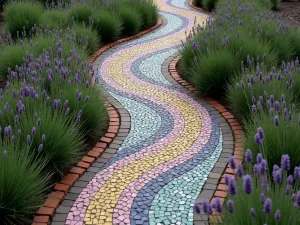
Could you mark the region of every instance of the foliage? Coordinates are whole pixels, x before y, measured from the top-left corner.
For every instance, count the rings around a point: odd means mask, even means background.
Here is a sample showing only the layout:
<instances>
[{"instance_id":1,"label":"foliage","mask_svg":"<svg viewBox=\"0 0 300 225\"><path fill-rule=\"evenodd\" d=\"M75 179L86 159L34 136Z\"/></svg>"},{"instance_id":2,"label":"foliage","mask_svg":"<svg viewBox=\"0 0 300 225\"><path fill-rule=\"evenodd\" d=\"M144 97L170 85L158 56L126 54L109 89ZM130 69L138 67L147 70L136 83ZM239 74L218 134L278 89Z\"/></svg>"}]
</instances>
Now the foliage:
<instances>
[{"instance_id":1,"label":"foliage","mask_svg":"<svg viewBox=\"0 0 300 225\"><path fill-rule=\"evenodd\" d=\"M48 27L49 29L66 28L66 27L68 24L67 18L66 16L66 12L61 10L52 9L44 12L41 16L41 23L44 27Z\"/></svg>"},{"instance_id":2,"label":"foliage","mask_svg":"<svg viewBox=\"0 0 300 225\"><path fill-rule=\"evenodd\" d=\"M122 31L122 26L123 24L121 20L116 14L117 13L112 13L108 11L104 10L98 10L100 11L95 12L92 17L93 21L93 27L101 38L104 43L106 43L117 40L119 38Z\"/></svg>"},{"instance_id":3,"label":"foliage","mask_svg":"<svg viewBox=\"0 0 300 225\"><path fill-rule=\"evenodd\" d=\"M81 24L82 23L86 23L84 24L88 25L90 21L90 19L93 13L93 9L91 6L78 3L72 5L68 11L68 18L70 23L72 23L74 21Z\"/></svg>"},{"instance_id":4,"label":"foliage","mask_svg":"<svg viewBox=\"0 0 300 225\"><path fill-rule=\"evenodd\" d=\"M41 5L34 3L26 1L21 1L19 2L13 2L8 4L5 8L5 12L4 12L6 24L6 30L10 32L13 37L21 36L21 33L25 32L27 37L31 32L33 26L40 24L40 17L43 11L43 7Z\"/></svg>"},{"instance_id":5,"label":"foliage","mask_svg":"<svg viewBox=\"0 0 300 225\"><path fill-rule=\"evenodd\" d=\"M218 1L219 0L203 0L203 8L209 11L213 11L214 10L216 5Z\"/></svg>"},{"instance_id":6,"label":"foliage","mask_svg":"<svg viewBox=\"0 0 300 225\"><path fill-rule=\"evenodd\" d=\"M30 217L34 211L39 207L45 195L45 191L50 179L50 174L44 172L44 166L47 162L47 159L37 159L33 152L37 152L37 149L29 150L29 146L22 144L18 136L17 132L12 131L12 133L8 136L4 136L4 130L2 130L0 137L0 143L2 151L0 158L0 190L1 188L0 197L0 217L1 223L5 225L16 224L26 224L30 222Z\"/></svg>"},{"instance_id":7,"label":"foliage","mask_svg":"<svg viewBox=\"0 0 300 225\"><path fill-rule=\"evenodd\" d=\"M200 92L204 94L208 94L214 96L220 96L224 90L226 86L228 80L233 77L235 73L238 69L238 65L233 55L226 50L222 51L214 51L210 53L206 56L203 56L197 60L200 62L196 61L191 73L193 74L191 80L194 85Z\"/></svg>"},{"instance_id":8,"label":"foliage","mask_svg":"<svg viewBox=\"0 0 300 225\"><path fill-rule=\"evenodd\" d=\"M90 27L88 27L81 25L75 25L74 29L73 27L74 34L75 32L77 42L82 48L86 48L87 53L90 54L94 53L99 48L100 42L100 38L97 32Z\"/></svg>"}]
</instances>

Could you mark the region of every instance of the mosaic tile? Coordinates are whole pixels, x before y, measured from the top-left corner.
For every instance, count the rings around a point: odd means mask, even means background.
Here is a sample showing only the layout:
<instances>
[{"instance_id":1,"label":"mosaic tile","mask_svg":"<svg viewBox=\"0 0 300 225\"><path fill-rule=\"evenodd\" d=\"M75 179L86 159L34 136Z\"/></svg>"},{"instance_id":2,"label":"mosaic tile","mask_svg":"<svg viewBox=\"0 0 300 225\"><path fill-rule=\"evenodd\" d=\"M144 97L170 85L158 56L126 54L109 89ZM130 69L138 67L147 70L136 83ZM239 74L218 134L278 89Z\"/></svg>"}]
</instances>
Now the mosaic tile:
<instances>
[{"instance_id":1,"label":"mosaic tile","mask_svg":"<svg viewBox=\"0 0 300 225\"><path fill-rule=\"evenodd\" d=\"M103 167L80 193L68 215L66 224L79 225L87 224L100 225L116 224L120 225L131 224L142 225L155 224L159 225L176 224L192 224L193 218L192 204L197 197L221 151L222 135L218 123L201 104L193 99L166 80L162 73L161 66L166 59L178 51L181 41L185 36L185 32L192 28L195 17L200 21L205 21L205 15L189 10L182 0L154 0L166 22L163 27L138 39L116 46L109 50L109 54L102 56L98 59L97 82L126 108L130 115L131 127L128 135L116 153Z\"/></svg>"}]
</instances>

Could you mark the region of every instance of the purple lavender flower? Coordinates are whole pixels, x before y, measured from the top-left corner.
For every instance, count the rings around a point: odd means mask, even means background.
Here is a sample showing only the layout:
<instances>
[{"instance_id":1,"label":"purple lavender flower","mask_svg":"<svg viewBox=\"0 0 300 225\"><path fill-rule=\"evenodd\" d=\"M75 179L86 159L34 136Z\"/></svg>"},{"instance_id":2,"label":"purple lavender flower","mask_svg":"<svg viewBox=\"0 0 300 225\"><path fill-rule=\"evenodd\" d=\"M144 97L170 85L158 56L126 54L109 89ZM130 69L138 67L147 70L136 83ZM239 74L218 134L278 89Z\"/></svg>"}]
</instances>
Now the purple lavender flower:
<instances>
[{"instance_id":1,"label":"purple lavender flower","mask_svg":"<svg viewBox=\"0 0 300 225\"><path fill-rule=\"evenodd\" d=\"M238 164L237 175L239 178L242 178L244 174L243 168L242 164Z\"/></svg>"},{"instance_id":2,"label":"purple lavender flower","mask_svg":"<svg viewBox=\"0 0 300 225\"><path fill-rule=\"evenodd\" d=\"M256 100L254 96L252 96L252 103L255 104L256 102Z\"/></svg>"},{"instance_id":3,"label":"purple lavender flower","mask_svg":"<svg viewBox=\"0 0 300 225\"><path fill-rule=\"evenodd\" d=\"M30 145L31 141L30 135L27 135L27 144Z\"/></svg>"},{"instance_id":4,"label":"purple lavender flower","mask_svg":"<svg viewBox=\"0 0 300 225\"><path fill-rule=\"evenodd\" d=\"M252 105L252 112L256 113L255 112L257 111L257 107L254 105Z\"/></svg>"},{"instance_id":5,"label":"purple lavender flower","mask_svg":"<svg viewBox=\"0 0 300 225\"><path fill-rule=\"evenodd\" d=\"M260 164L259 169L260 170L259 173L261 174L265 174L267 171L267 164L266 160L263 159Z\"/></svg>"},{"instance_id":6,"label":"purple lavender flower","mask_svg":"<svg viewBox=\"0 0 300 225\"><path fill-rule=\"evenodd\" d=\"M208 202L205 200L203 200L202 203L203 208L203 212L207 214L208 212Z\"/></svg>"},{"instance_id":7,"label":"purple lavender flower","mask_svg":"<svg viewBox=\"0 0 300 225\"><path fill-rule=\"evenodd\" d=\"M42 141L43 144L45 142L45 138L46 138L45 134L43 134L41 139Z\"/></svg>"},{"instance_id":8,"label":"purple lavender flower","mask_svg":"<svg viewBox=\"0 0 300 225\"><path fill-rule=\"evenodd\" d=\"M294 170L294 179L296 180L300 180L300 167L295 167Z\"/></svg>"},{"instance_id":9,"label":"purple lavender flower","mask_svg":"<svg viewBox=\"0 0 300 225\"><path fill-rule=\"evenodd\" d=\"M200 214L201 211L200 206L196 200L194 204L194 209L197 214Z\"/></svg>"},{"instance_id":10,"label":"purple lavender flower","mask_svg":"<svg viewBox=\"0 0 300 225\"><path fill-rule=\"evenodd\" d=\"M65 115L68 115L70 111L70 108L68 107L65 112Z\"/></svg>"},{"instance_id":11,"label":"purple lavender flower","mask_svg":"<svg viewBox=\"0 0 300 225\"><path fill-rule=\"evenodd\" d=\"M293 185L293 176L291 175L290 174L287 178L287 184L289 185Z\"/></svg>"},{"instance_id":12,"label":"purple lavender flower","mask_svg":"<svg viewBox=\"0 0 300 225\"><path fill-rule=\"evenodd\" d=\"M298 192L296 198L296 202L298 205L299 207L300 205L300 192Z\"/></svg>"},{"instance_id":13,"label":"purple lavender flower","mask_svg":"<svg viewBox=\"0 0 300 225\"><path fill-rule=\"evenodd\" d=\"M230 168L234 170L235 168L236 170L236 163L233 156L231 156L229 160L229 162Z\"/></svg>"},{"instance_id":14,"label":"purple lavender flower","mask_svg":"<svg viewBox=\"0 0 300 225\"><path fill-rule=\"evenodd\" d=\"M254 217L255 217L256 213L255 215L255 211L254 208L251 208L250 211L251 216Z\"/></svg>"},{"instance_id":15,"label":"purple lavender flower","mask_svg":"<svg viewBox=\"0 0 300 225\"><path fill-rule=\"evenodd\" d=\"M230 179L229 183L228 184L228 191L231 195L235 196L237 193L237 188L236 183L234 179Z\"/></svg>"},{"instance_id":16,"label":"purple lavender flower","mask_svg":"<svg viewBox=\"0 0 300 225\"><path fill-rule=\"evenodd\" d=\"M38 152L41 152L43 148L43 144L40 144L38 148Z\"/></svg>"},{"instance_id":17,"label":"purple lavender flower","mask_svg":"<svg viewBox=\"0 0 300 225\"><path fill-rule=\"evenodd\" d=\"M41 119L40 117L37 121L37 125L40 126L41 124Z\"/></svg>"},{"instance_id":18,"label":"purple lavender flower","mask_svg":"<svg viewBox=\"0 0 300 225\"><path fill-rule=\"evenodd\" d=\"M260 153L258 153L256 159L256 163L259 164L262 162L263 158L262 154Z\"/></svg>"},{"instance_id":19,"label":"purple lavender flower","mask_svg":"<svg viewBox=\"0 0 300 225\"><path fill-rule=\"evenodd\" d=\"M247 175L243 177L244 186L244 190L246 194L251 194L252 192L252 177L249 175Z\"/></svg>"},{"instance_id":20,"label":"purple lavender flower","mask_svg":"<svg viewBox=\"0 0 300 225\"><path fill-rule=\"evenodd\" d=\"M278 221L280 220L280 210L277 210L274 217L275 217L275 220Z\"/></svg>"},{"instance_id":21,"label":"purple lavender flower","mask_svg":"<svg viewBox=\"0 0 300 225\"><path fill-rule=\"evenodd\" d=\"M15 117L15 124L17 125L19 122L19 116L17 114Z\"/></svg>"},{"instance_id":22,"label":"purple lavender flower","mask_svg":"<svg viewBox=\"0 0 300 225\"><path fill-rule=\"evenodd\" d=\"M225 180L225 184L228 185L229 185L229 183L231 179L232 178L226 175L224 179Z\"/></svg>"},{"instance_id":23,"label":"purple lavender flower","mask_svg":"<svg viewBox=\"0 0 300 225\"><path fill-rule=\"evenodd\" d=\"M214 209L215 207L216 212L220 213L224 210L223 209L221 202L219 198L215 198L213 206Z\"/></svg>"},{"instance_id":24,"label":"purple lavender flower","mask_svg":"<svg viewBox=\"0 0 300 225\"><path fill-rule=\"evenodd\" d=\"M273 94L272 96L271 94L270 99L271 104L275 104L274 103L275 100Z\"/></svg>"},{"instance_id":25,"label":"purple lavender flower","mask_svg":"<svg viewBox=\"0 0 300 225\"><path fill-rule=\"evenodd\" d=\"M266 214L270 214L272 210L272 200L269 198L267 198L264 203L264 211Z\"/></svg>"},{"instance_id":26,"label":"purple lavender flower","mask_svg":"<svg viewBox=\"0 0 300 225\"><path fill-rule=\"evenodd\" d=\"M231 215L234 211L234 203L230 198L227 203L227 207L230 214L231 212Z\"/></svg>"},{"instance_id":27,"label":"purple lavender flower","mask_svg":"<svg viewBox=\"0 0 300 225\"><path fill-rule=\"evenodd\" d=\"M15 141L15 135L12 135L11 138L11 142L14 143Z\"/></svg>"},{"instance_id":28,"label":"purple lavender flower","mask_svg":"<svg viewBox=\"0 0 300 225\"><path fill-rule=\"evenodd\" d=\"M262 143L262 139L261 139L259 134L257 132L254 137L255 141L257 145L261 145Z\"/></svg>"},{"instance_id":29,"label":"purple lavender flower","mask_svg":"<svg viewBox=\"0 0 300 225\"><path fill-rule=\"evenodd\" d=\"M89 99L89 95L88 97L87 95L84 101L84 103L87 103Z\"/></svg>"},{"instance_id":30,"label":"purple lavender flower","mask_svg":"<svg viewBox=\"0 0 300 225\"><path fill-rule=\"evenodd\" d=\"M264 193L261 193L260 196L260 200L261 204L264 204L266 199Z\"/></svg>"},{"instance_id":31,"label":"purple lavender flower","mask_svg":"<svg viewBox=\"0 0 300 225\"><path fill-rule=\"evenodd\" d=\"M260 164L255 164L253 168L254 175L255 174L259 174L260 172Z\"/></svg>"},{"instance_id":32,"label":"purple lavender flower","mask_svg":"<svg viewBox=\"0 0 300 225\"><path fill-rule=\"evenodd\" d=\"M34 126L32 129L32 135L35 136L36 134L36 128Z\"/></svg>"},{"instance_id":33,"label":"purple lavender flower","mask_svg":"<svg viewBox=\"0 0 300 225\"><path fill-rule=\"evenodd\" d=\"M277 101L275 101L275 105L274 106L275 112L279 112L280 110L280 103Z\"/></svg>"},{"instance_id":34,"label":"purple lavender flower","mask_svg":"<svg viewBox=\"0 0 300 225\"><path fill-rule=\"evenodd\" d=\"M241 85L242 89L245 89L245 85L243 81L241 81Z\"/></svg>"},{"instance_id":35,"label":"purple lavender flower","mask_svg":"<svg viewBox=\"0 0 300 225\"><path fill-rule=\"evenodd\" d=\"M209 204L207 206L207 214L210 215L213 213L212 206L213 205Z\"/></svg>"},{"instance_id":36,"label":"purple lavender flower","mask_svg":"<svg viewBox=\"0 0 300 225\"><path fill-rule=\"evenodd\" d=\"M261 139L265 138L264 137L264 133L262 128L260 126L257 130L258 133Z\"/></svg>"},{"instance_id":37,"label":"purple lavender flower","mask_svg":"<svg viewBox=\"0 0 300 225\"><path fill-rule=\"evenodd\" d=\"M78 97L78 101L81 101L82 97L82 93L79 93Z\"/></svg>"},{"instance_id":38,"label":"purple lavender flower","mask_svg":"<svg viewBox=\"0 0 300 225\"><path fill-rule=\"evenodd\" d=\"M291 190L291 186L289 185L286 186L286 192L285 190L286 195L289 195Z\"/></svg>"},{"instance_id":39,"label":"purple lavender flower","mask_svg":"<svg viewBox=\"0 0 300 225\"><path fill-rule=\"evenodd\" d=\"M296 194L292 194L291 199L293 203L296 199Z\"/></svg>"},{"instance_id":40,"label":"purple lavender flower","mask_svg":"<svg viewBox=\"0 0 300 225\"><path fill-rule=\"evenodd\" d=\"M290 168L290 157L286 154L284 155L282 155L281 162L281 168L284 170L288 171Z\"/></svg>"},{"instance_id":41,"label":"purple lavender flower","mask_svg":"<svg viewBox=\"0 0 300 225\"><path fill-rule=\"evenodd\" d=\"M252 153L250 149L247 149L246 153L245 154L245 159L246 163L251 164L252 162Z\"/></svg>"},{"instance_id":42,"label":"purple lavender flower","mask_svg":"<svg viewBox=\"0 0 300 225\"><path fill-rule=\"evenodd\" d=\"M275 116L274 121L275 125L278 126L279 126L279 117L277 116Z\"/></svg>"},{"instance_id":43,"label":"purple lavender flower","mask_svg":"<svg viewBox=\"0 0 300 225\"><path fill-rule=\"evenodd\" d=\"M274 173L273 180L276 182L274 183L281 184L282 182L282 173L281 169L279 169Z\"/></svg>"},{"instance_id":44,"label":"purple lavender flower","mask_svg":"<svg viewBox=\"0 0 300 225\"><path fill-rule=\"evenodd\" d=\"M67 108L68 104L68 100L66 100L64 104L64 108Z\"/></svg>"}]
</instances>

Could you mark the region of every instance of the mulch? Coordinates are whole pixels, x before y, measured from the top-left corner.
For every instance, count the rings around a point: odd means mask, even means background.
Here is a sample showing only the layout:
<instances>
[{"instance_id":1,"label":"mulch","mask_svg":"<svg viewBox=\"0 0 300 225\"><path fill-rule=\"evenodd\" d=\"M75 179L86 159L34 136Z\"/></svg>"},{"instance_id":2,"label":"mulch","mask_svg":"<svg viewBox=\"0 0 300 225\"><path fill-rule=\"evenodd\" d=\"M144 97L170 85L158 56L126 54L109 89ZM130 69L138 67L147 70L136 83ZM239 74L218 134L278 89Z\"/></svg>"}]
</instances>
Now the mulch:
<instances>
[{"instance_id":1,"label":"mulch","mask_svg":"<svg viewBox=\"0 0 300 225\"><path fill-rule=\"evenodd\" d=\"M291 20L295 25L300 26L300 1L284 1L279 4L277 12L278 13L282 16L283 16L283 18L287 20Z\"/></svg>"}]
</instances>

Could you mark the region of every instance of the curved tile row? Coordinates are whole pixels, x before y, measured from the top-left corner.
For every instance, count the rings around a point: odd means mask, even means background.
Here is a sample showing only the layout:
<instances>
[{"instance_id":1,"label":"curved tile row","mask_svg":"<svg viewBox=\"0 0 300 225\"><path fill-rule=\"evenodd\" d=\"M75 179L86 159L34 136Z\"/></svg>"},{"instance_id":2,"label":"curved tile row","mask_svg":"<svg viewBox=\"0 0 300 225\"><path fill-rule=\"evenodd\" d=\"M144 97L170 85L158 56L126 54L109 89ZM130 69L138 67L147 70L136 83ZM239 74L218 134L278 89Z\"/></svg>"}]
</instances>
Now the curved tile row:
<instances>
[{"instance_id":1,"label":"curved tile row","mask_svg":"<svg viewBox=\"0 0 300 225\"><path fill-rule=\"evenodd\" d=\"M193 224L193 211L192 206L222 150L222 133L218 123L203 106L189 95L181 92L178 88L166 80L161 69L164 60L172 55L177 51L181 41L185 36L186 31L192 28L195 18L199 21L205 21L205 16L188 9L183 1L175 0L155 0L165 20L165 26L146 36L110 49L109 53L97 60L99 66L97 82L126 108L131 118L131 127L128 135L116 153L92 179L79 195L68 214L66 224L102 224Z\"/></svg>"}]
</instances>

